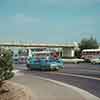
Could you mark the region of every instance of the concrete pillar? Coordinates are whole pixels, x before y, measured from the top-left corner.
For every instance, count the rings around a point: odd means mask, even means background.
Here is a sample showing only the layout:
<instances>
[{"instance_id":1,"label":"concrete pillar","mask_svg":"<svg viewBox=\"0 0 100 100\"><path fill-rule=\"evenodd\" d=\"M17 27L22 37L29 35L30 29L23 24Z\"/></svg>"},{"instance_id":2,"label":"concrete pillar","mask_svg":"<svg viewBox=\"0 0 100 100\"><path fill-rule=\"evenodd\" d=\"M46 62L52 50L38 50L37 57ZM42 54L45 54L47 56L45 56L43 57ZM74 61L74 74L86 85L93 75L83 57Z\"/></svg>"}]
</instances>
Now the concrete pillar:
<instances>
[{"instance_id":1,"label":"concrete pillar","mask_svg":"<svg viewBox=\"0 0 100 100\"><path fill-rule=\"evenodd\" d=\"M64 47L62 50L62 57L74 57L74 48L68 47Z\"/></svg>"},{"instance_id":2,"label":"concrete pillar","mask_svg":"<svg viewBox=\"0 0 100 100\"><path fill-rule=\"evenodd\" d=\"M71 52L71 57L74 57L75 55L75 51L73 47L71 50L72 54Z\"/></svg>"}]
</instances>

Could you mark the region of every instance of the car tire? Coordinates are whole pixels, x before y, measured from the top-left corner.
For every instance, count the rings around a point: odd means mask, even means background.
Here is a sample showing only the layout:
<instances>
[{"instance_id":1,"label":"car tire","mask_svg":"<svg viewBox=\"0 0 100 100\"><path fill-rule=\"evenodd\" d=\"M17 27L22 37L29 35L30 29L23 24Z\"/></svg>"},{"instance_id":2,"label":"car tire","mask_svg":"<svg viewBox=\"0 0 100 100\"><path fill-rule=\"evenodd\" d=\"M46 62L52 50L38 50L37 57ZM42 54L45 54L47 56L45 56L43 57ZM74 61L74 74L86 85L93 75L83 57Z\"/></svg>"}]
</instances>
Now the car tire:
<instances>
[{"instance_id":1,"label":"car tire","mask_svg":"<svg viewBox=\"0 0 100 100\"><path fill-rule=\"evenodd\" d=\"M59 69L59 67L56 67L56 71L60 70Z\"/></svg>"},{"instance_id":2,"label":"car tire","mask_svg":"<svg viewBox=\"0 0 100 100\"><path fill-rule=\"evenodd\" d=\"M31 66L29 64L25 65L27 66L28 70L32 70Z\"/></svg>"},{"instance_id":3,"label":"car tire","mask_svg":"<svg viewBox=\"0 0 100 100\"><path fill-rule=\"evenodd\" d=\"M40 70L42 71L46 71L46 69L45 69L41 66Z\"/></svg>"},{"instance_id":4,"label":"car tire","mask_svg":"<svg viewBox=\"0 0 100 100\"><path fill-rule=\"evenodd\" d=\"M77 64L77 62L75 62L72 64Z\"/></svg>"},{"instance_id":5,"label":"car tire","mask_svg":"<svg viewBox=\"0 0 100 100\"><path fill-rule=\"evenodd\" d=\"M94 61L91 63L95 65L97 63Z\"/></svg>"}]
</instances>

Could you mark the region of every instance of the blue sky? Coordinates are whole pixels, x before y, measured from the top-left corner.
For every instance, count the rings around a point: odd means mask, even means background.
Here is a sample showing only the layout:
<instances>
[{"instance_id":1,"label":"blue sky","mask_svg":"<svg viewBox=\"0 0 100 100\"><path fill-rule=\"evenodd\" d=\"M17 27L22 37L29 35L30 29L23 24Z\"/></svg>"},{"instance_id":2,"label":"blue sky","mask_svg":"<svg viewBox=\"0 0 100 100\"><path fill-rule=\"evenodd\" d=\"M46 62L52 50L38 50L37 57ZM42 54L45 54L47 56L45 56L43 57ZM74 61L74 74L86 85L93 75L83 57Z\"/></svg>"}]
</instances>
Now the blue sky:
<instances>
[{"instance_id":1,"label":"blue sky","mask_svg":"<svg viewBox=\"0 0 100 100\"><path fill-rule=\"evenodd\" d=\"M32 41L36 43L63 43L68 42L79 41L84 37L88 37L92 35L92 36L96 37L97 40L100 41L100 16L100 0L0 0L0 40L4 40L8 41L9 40L14 41L12 40L27 41Z\"/></svg>"}]
</instances>

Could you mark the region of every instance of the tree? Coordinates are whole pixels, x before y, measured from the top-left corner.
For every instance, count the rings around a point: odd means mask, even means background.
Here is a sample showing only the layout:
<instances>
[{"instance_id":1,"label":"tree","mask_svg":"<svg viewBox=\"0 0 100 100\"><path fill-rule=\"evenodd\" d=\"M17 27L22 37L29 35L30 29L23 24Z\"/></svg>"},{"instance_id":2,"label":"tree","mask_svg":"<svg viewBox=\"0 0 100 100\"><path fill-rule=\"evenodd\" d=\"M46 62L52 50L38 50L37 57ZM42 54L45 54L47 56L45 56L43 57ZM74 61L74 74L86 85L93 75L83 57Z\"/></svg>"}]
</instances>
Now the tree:
<instances>
[{"instance_id":1,"label":"tree","mask_svg":"<svg viewBox=\"0 0 100 100\"><path fill-rule=\"evenodd\" d=\"M26 56L27 54L27 50L25 49L19 49L18 51L18 55L20 56L23 55L21 56Z\"/></svg>"},{"instance_id":2,"label":"tree","mask_svg":"<svg viewBox=\"0 0 100 100\"><path fill-rule=\"evenodd\" d=\"M22 49L19 49L18 51L18 55L21 55L22 53Z\"/></svg>"},{"instance_id":3,"label":"tree","mask_svg":"<svg viewBox=\"0 0 100 100\"><path fill-rule=\"evenodd\" d=\"M7 50L2 48L0 48L0 88L6 79L7 80L11 79L14 75L14 73L12 72L14 68L13 65L12 54L11 50Z\"/></svg>"},{"instance_id":4,"label":"tree","mask_svg":"<svg viewBox=\"0 0 100 100\"><path fill-rule=\"evenodd\" d=\"M75 51L75 55L76 57L80 57L80 54L83 49L97 49L99 46L96 40L96 39L91 36L90 38L84 38L80 41L79 46L80 51L79 49L79 51Z\"/></svg>"},{"instance_id":5,"label":"tree","mask_svg":"<svg viewBox=\"0 0 100 100\"><path fill-rule=\"evenodd\" d=\"M83 38L79 44L79 47L81 51L84 49L97 49L99 46L95 38L91 37L89 39L87 38Z\"/></svg>"},{"instance_id":6,"label":"tree","mask_svg":"<svg viewBox=\"0 0 100 100\"><path fill-rule=\"evenodd\" d=\"M79 50L75 50L75 57L80 58L80 54L82 52Z\"/></svg>"}]
</instances>

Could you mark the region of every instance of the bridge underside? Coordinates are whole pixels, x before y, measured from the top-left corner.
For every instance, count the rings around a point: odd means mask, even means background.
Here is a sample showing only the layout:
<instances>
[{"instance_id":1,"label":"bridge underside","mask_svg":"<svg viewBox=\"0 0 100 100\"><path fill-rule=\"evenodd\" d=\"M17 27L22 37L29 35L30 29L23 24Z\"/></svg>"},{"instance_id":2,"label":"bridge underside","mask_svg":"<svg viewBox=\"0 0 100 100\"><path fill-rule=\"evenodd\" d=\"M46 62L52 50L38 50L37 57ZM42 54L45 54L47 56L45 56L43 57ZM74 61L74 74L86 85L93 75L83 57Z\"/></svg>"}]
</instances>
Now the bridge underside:
<instances>
[{"instance_id":1,"label":"bridge underside","mask_svg":"<svg viewBox=\"0 0 100 100\"><path fill-rule=\"evenodd\" d=\"M21 45L17 44L18 45L14 44L0 44L0 47L13 48L24 48L24 49L37 47L42 48L40 47L53 48L62 48L62 57L66 57L64 58L69 57L74 57L74 53L75 49L74 51L75 46L73 45L66 45L68 46L62 45L32 45L24 44L26 45L22 44L23 45L19 44Z\"/></svg>"},{"instance_id":2,"label":"bridge underside","mask_svg":"<svg viewBox=\"0 0 100 100\"><path fill-rule=\"evenodd\" d=\"M64 45L40 45L42 44L38 45L34 45L24 44L26 45L22 44L23 45L19 44L0 44L0 47L42 47L55 48L60 48L67 47L71 47L71 48L75 46L73 45L66 45L68 46Z\"/></svg>"}]
</instances>

